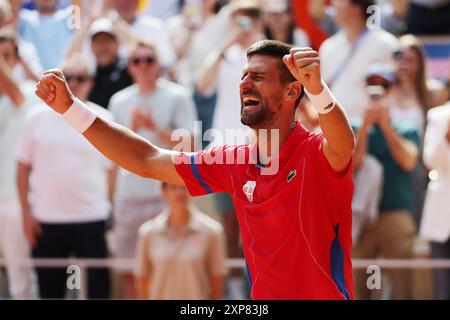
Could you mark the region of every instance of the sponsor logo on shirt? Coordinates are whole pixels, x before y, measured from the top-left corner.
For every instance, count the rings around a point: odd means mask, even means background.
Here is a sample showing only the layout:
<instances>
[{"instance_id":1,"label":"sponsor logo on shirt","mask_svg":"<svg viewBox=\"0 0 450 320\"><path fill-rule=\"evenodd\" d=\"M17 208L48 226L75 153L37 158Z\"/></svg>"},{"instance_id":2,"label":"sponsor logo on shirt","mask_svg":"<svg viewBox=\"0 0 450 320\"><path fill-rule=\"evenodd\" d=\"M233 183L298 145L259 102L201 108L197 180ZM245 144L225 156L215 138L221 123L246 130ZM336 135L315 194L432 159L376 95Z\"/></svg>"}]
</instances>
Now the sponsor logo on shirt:
<instances>
[{"instance_id":1,"label":"sponsor logo on shirt","mask_svg":"<svg viewBox=\"0 0 450 320\"><path fill-rule=\"evenodd\" d=\"M256 185L256 181L247 181L247 182L243 187L243 191L247 198L249 202L253 202L253 195Z\"/></svg>"},{"instance_id":2,"label":"sponsor logo on shirt","mask_svg":"<svg viewBox=\"0 0 450 320\"><path fill-rule=\"evenodd\" d=\"M287 177L287 181L288 183L292 181L296 176L297 175L297 171L295 170L291 170L288 175Z\"/></svg>"}]
</instances>

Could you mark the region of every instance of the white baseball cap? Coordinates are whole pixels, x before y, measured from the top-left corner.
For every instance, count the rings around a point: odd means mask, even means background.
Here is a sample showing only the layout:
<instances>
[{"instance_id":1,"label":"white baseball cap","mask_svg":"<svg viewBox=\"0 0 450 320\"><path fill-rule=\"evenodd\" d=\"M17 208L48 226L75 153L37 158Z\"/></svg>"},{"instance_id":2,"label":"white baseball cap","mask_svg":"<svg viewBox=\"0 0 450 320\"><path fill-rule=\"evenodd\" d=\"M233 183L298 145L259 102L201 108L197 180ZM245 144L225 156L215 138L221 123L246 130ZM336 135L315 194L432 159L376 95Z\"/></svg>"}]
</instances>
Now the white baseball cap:
<instances>
[{"instance_id":1,"label":"white baseball cap","mask_svg":"<svg viewBox=\"0 0 450 320\"><path fill-rule=\"evenodd\" d=\"M116 33L112 22L109 18L99 18L92 23L90 30L90 34L91 38L100 33L105 33L109 34L115 38L116 37Z\"/></svg>"}]
</instances>

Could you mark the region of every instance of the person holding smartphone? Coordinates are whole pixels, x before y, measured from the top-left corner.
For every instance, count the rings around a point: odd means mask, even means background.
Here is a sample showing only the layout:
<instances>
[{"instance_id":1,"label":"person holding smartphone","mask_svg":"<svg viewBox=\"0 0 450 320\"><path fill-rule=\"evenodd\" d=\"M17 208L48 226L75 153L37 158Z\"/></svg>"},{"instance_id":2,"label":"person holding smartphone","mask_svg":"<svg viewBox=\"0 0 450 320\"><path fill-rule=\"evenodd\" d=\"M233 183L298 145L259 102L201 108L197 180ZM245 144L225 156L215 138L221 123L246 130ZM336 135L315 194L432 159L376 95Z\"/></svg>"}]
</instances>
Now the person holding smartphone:
<instances>
[{"instance_id":1,"label":"person holding smartphone","mask_svg":"<svg viewBox=\"0 0 450 320\"><path fill-rule=\"evenodd\" d=\"M356 135L356 147L354 157L354 167L359 168L368 154L373 156L383 166L383 179L380 202L378 207L379 215L376 222L365 227L362 231L358 242L353 249L353 258L368 259L376 258L380 255L388 259L402 259L411 258L416 228L411 212L413 205L412 172L416 165L419 158L419 150L420 138L419 129L405 123L391 119L389 110L388 93L396 79L393 69L388 65L379 64L371 66L367 72L366 78L367 90L370 101L364 112L362 123L353 125ZM392 285L392 299L410 299L410 274L408 270L398 269L390 269L388 274ZM366 285L366 270L355 270L355 297L361 299L367 299L371 297Z\"/></svg>"}]
</instances>

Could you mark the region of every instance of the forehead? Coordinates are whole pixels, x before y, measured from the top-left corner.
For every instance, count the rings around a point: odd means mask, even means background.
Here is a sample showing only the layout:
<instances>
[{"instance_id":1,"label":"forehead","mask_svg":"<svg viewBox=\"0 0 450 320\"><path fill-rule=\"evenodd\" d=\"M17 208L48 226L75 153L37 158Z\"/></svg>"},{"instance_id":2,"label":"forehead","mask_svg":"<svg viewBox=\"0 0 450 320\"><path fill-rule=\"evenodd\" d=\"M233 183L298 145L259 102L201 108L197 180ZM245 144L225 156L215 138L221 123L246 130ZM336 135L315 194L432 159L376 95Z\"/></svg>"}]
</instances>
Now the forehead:
<instances>
[{"instance_id":1,"label":"forehead","mask_svg":"<svg viewBox=\"0 0 450 320\"><path fill-rule=\"evenodd\" d=\"M85 75L89 73L86 67L74 65L69 65L71 66L65 66L63 72L67 74L81 74Z\"/></svg>"},{"instance_id":2,"label":"forehead","mask_svg":"<svg viewBox=\"0 0 450 320\"><path fill-rule=\"evenodd\" d=\"M155 54L155 49L151 48L152 47L143 46L139 46L132 52L133 56L140 56L144 55Z\"/></svg>"},{"instance_id":3,"label":"forehead","mask_svg":"<svg viewBox=\"0 0 450 320\"><path fill-rule=\"evenodd\" d=\"M261 73L269 73L274 72L274 69L278 69L279 63L280 63L280 59L276 57L265 55L259 55L257 54L252 56L247 59L247 62L244 68L244 72Z\"/></svg>"}]
</instances>

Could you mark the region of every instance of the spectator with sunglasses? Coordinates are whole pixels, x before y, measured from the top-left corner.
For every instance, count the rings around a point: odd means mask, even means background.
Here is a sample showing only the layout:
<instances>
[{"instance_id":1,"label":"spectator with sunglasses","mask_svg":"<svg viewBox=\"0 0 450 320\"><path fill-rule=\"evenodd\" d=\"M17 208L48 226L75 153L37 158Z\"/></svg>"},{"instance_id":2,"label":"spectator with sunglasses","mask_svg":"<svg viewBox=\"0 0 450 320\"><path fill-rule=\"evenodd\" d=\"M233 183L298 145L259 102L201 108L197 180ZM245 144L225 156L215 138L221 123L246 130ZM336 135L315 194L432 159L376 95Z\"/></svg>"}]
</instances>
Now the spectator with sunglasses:
<instances>
[{"instance_id":1,"label":"spectator with sunglasses","mask_svg":"<svg viewBox=\"0 0 450 320\"><path fill-rule=\"evenodd\" d=\"M192 134L196 115L195 107L190 91L179 85L160 78L161 63L157 56L157 52L153 44L141 40L132 51L129 59L128 70L134 82L133 85L115 94L111 99L109 109L113 114L117 122L131 129L147 139L154 141L160 147L172 149L179 141L172 141L171 137L174 129L183 128ZM143 223L159 214L167 206L161 195L160 183L155 180L145 179L120 168L117 180L117 186L114 198L114 237L115 255L119 258L134 258L138 229ZM118 268L119 277L124 280L124 286L125 298L136 298L134 275Z\"/></svg>"},{"instance_id":2,"label":"spectator with sunglasses","mask_svg":"<svg viewBox=\"0 0 450 320\"><path fill-rule=\"evenodd\" d=\"M379 161L383 168L383 180L381 192L381 199L378 207L379 215L376 222L366 226L362 231L358 242L354 248L353 253L353 258L368 259L376 258L380 255L387 259L404 259L411 258L416 231L416 227L412 216L413 202L412 172L416 166L419 158L419 150L420 140L419 129L409 124L400 122L391 118L389 109L388 94L395 79L395 73L389 65L378 64L370 67L366 77L367 91L370 101L369 106L365 109L362 123L353 125L356 132L356 148L354 156L354 166L359 167L367 154L371 155ZM392 299L411 299L411 285L410 271L402 269L391 269L388 274L392 285ZM355 296L360 299L369 299L371 294L366 285L367 275L365 270L355 270Z\"/></svg>"},{"instance_id":3,"label":"spectator with sunglasses","mask_svg":"<svg viewBox=\"0 0 450 320\"><path fill-rule=\"evenodd\" d=\"M73 256L80 258L106 258L108 254L105 236L106 224L111 206L108 197L108 175L113 165L72 129L61 116L56 116L47 106L41 106L32 111L26 122L19 142L17 155L18 167L17 179L25 234L32 251L33 258L66 258ZM92 75L86 63L81 57L74 56L63 64L63 70L68 85L78 96L103 117L112 119L112 115L106 110L86 100L92 84ZM64 299L67 288L66 281L67 274L65 268L36 268L41 299ZM93 299L107 299L110 291L108 270L102 268L88 269L88 298ZM30 204L29 196L32 192L34 201ZM47 197L54 192L60 195L56 197ZM63 188L67 193L60 193ZM57 165L64 162L65 166Z\"/></svg>"}]
</instances>

